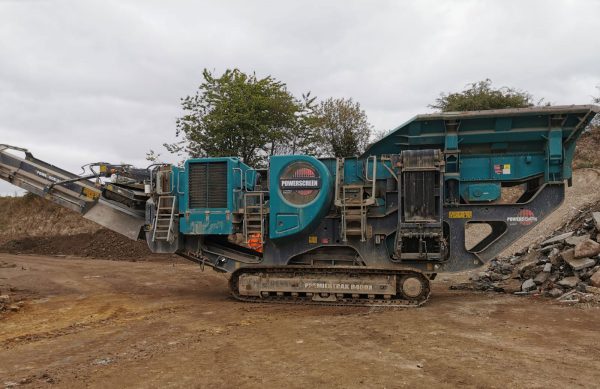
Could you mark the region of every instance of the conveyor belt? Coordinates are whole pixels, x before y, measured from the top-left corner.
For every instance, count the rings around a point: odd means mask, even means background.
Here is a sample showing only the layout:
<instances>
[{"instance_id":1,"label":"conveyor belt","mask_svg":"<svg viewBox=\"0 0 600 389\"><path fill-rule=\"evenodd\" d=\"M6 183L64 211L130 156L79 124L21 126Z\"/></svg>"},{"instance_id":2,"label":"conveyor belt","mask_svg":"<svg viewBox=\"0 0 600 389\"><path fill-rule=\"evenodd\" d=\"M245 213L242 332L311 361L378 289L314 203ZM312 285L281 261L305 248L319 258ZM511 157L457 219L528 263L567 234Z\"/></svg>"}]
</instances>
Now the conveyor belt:
<instances>
[{"instance_id":1,"label":"conveyor belt","mask_svg":"<svg viewBox=\"0 0 600 389\"><path fill-rule=\"evenodd\" d=\"M139 237L141 227L144 225L144 215L134 211L122 204L102 198L102 188L87 179L35 158L28 150L8 145L0 144L0 178L12 184L64 207L68 208L105 227L135 240ZM25 157L20 157L15 153L23 153Z\"/></svg>"}]
</instances>

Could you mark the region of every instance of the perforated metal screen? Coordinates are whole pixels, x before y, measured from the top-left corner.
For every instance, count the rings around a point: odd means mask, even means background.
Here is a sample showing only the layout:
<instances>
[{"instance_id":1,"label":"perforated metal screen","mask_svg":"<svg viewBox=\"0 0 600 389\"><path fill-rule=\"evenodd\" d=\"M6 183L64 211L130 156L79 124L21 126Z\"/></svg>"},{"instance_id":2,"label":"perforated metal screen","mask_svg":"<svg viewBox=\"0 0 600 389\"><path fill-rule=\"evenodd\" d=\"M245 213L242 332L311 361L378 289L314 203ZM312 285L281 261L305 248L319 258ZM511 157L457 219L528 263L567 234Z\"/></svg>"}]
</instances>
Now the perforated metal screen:
<instances>
[{"instance_id":1,"label":"perforated metal screen","mask_svg":"<svg viewBox=\"0 0 600 389\"><path fill-rule=\"evenodd\" d=\"M206 162L204 163L191 163L189 166L189 204L189 208L227 208L227 162Z\"/></svg>"}]
</instances>

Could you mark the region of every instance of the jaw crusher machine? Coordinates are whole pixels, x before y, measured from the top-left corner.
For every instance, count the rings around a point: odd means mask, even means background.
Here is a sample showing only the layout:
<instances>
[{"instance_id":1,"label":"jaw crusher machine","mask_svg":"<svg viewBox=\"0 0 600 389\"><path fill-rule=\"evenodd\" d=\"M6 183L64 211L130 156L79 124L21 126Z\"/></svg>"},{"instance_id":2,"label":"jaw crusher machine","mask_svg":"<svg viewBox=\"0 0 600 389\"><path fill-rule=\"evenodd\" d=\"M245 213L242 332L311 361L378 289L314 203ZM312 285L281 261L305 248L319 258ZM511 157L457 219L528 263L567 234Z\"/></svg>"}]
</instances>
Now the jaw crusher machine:
<instances>
[{"instance_id":1,"label":"jaw crusher machine","mask_svg":"<svg viewBox=\"0 0 600 389\"><path fill-rule=\"evenodd\" d=\"M90 173L81 177L34 158L28 150L0 144L0 178L84 215L83 216L132 239L144 239L154 253L172 253L230 275L231 294L243 301L342 305L419 306L429 298L429 283L438 273L461 271L481 267L561 205L572 176L571 164L577 139L600 108L591 105L544 107L419 115L390 132L387 136L371 145L362 156L349 158L316 158L304 155L271 156L267 169L254 169L235 157L193 158L180 165L156 164L144 169L101 163L88 165ZM483 231L475 241L469 242L469 230Z\"/></svg>"}]
</instances>

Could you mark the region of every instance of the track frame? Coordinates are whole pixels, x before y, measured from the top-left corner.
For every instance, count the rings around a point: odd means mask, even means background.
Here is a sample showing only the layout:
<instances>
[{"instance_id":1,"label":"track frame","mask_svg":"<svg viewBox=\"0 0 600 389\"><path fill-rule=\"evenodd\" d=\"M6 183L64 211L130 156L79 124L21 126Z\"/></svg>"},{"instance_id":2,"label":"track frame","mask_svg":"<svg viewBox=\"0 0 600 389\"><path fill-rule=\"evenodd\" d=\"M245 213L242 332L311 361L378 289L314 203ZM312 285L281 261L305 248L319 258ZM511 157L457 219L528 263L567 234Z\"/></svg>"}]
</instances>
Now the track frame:
<instances>
[{"instance_id":1,"label":"track frame","mask_svg":"<svg viewBox=\"0 0 600 389\"><path fill-rule=\"evenodd\" d=\"M397 307L418 307L427 302L430 294L430 284L429 278L433 276L413 269L379 269L360 267L343 267L339 266L325 267L285 266L252 266L238 269L231 274L229 285L233 297L241 301L259 303L276 303L314 305L337 306ZM296 292L291 290L286 292L262 292L257 296L242 295L239 289L241 277L247 275L261 276L265 279L271 277L297 275L308 277L318 278L326 282L333 281L337 282L344 277L348 278L349 282L356 282L361 280L361 276L373 276L394 277L396 284L395 292L393 296L375 291L352 293L344 292L340 293L322 292L317 289L313 292ZM404 282L410 280L418 280L421 286L420 292L415 296L409 296L403 289ZM297 282L302 282L299 276Z\"/></svg>"}]
</instances>

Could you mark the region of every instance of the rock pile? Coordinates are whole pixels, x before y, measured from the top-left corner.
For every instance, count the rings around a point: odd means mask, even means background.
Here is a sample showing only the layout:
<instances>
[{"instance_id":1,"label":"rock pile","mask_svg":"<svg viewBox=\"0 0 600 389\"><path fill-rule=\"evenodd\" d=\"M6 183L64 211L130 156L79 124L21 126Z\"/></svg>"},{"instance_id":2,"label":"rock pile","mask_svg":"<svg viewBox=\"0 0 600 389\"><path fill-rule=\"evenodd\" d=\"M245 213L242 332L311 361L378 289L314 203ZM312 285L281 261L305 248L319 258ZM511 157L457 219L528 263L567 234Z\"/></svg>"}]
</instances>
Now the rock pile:
<instances>
[{"instance_id":1,"label":"rock pile","mask_svg":"<svg viewBox=\"0 0 600 389\"><path fill-rule=\"evenodd\" d=\"M471 277L470 289L520 294L540 294L545 296L557 298L563 301L600 301L600 212L588 212L577 219L577 223L570 222L559 232L537 245L532 246L508 258L497 258L491 261L487 270Z\"/></svg>"}]
</instances>

